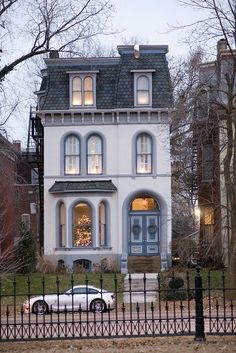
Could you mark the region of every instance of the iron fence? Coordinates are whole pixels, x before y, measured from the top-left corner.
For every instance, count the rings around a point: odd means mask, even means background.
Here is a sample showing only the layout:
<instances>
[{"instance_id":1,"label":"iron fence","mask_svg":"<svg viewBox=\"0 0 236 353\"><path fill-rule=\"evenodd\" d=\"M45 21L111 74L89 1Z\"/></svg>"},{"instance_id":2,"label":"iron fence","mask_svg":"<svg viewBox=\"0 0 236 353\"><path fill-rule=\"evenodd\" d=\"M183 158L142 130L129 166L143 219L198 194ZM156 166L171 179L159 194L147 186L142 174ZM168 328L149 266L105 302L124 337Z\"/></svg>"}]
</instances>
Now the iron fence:
<instances>
[{"instance_id":1,"label":"iron fence","mask_svg":"<svg viewBox=\"0 0 236 353\"><path fill-rule=\"evenodd\" d=\"M196 340L205 340L205 334L236 334L235 302L236 294L236 289L226 287L224 272L215 278L215 272L210 272L204 277L198 268L196 273L187 273L176 276L161 274L123 275L100 274L96 276L80 275L42 276L34 275L30 277L18 276L11 278L2 278L0 282L0 341L52 339L101 338L170 335L193 335Z\"/></svg>"}]
</instances>

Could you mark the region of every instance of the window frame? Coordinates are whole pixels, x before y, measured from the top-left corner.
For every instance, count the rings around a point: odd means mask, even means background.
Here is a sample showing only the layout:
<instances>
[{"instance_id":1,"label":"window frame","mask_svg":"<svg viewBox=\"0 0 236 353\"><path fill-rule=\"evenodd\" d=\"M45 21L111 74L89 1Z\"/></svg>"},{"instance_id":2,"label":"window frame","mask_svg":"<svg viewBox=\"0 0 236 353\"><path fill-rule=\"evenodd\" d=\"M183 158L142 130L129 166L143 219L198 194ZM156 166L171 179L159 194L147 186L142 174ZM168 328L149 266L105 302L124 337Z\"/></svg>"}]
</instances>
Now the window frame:
<instances>
[{"instance_id":1,"label":"window frame","mask_svg":"<svg viewBox=\"0 0 236 353\"><path fill-rule=\"evenodd\" d=\"M68 135L64 138L64 171L64 175L72 175L70 176L77 175L81 175L81 141L79 136L75 134L72 133ZM72 156L77 156L79 160L78 166L79 168L79 173L68 173L66 170L66 158ZM66 154L66 144L70 137L73 137L77 139L79 147L79 153L77 154Z\"/></svg>"},{"instance_id":2,"label":"window frame","mask_svg":"<svg viewBox=\"0 0 236 353\"><path fill-rule=\"evenodd\" d=\"M153 70L149 69L151 70L132 70L130 71L134 73L134 107L152 107L152 73L156 71L157 70ZM138 81L142 76L147 78L148 80L148 91L149 103L147 104L139 104L138 101L138 91L142 91L140 90L138 90Z\"/></svg>"},{"instance_id":3,"label":"window frame","mask_svg":"<svg viewBox=\"0 0 236 353\"><path fill-rule=\"evenodd\" d=\"M79 109L87 109L96 108L96 73L100 72L98 71L90 71L82 72L78 71L80 72L68 72L69 74L69 83L70 103L70 108ZM73 86L73 81L75 77L79 77L81 80L81 105L79 105L73 104L73 91L74 93ZM93 104L89 105L85 103L85 93L88 92L92 92L93 94ZM85 90L85 81L88 77L92 79L92 91L88 90Z\"/></svg>"},{"instance_id":4,"label":"window frame","mask_svg":"<svg viewBox=\"0 0 236 353\"><path fill-rule=\"evenodd\" d=\"M93 133L89 135L86 140L86 174L89 175L103 175L104 171L104 149L103 145L104 145L102 136L97 133ZM101 172L99 173L93 173L89 172L89 157L92 156L99 156L100 158L101 168ZM94 136L100 139L101 145L101 152L100 154L96 153L93 154L89 153L89 140Z\"/></svg>"},{"instance_id":5,"label":"window frame","mask_svg":"<svg viewBox=\"0 0 236 353\"><path fill-rule=\"evenodd\" d=\"M143 175L152 174L153 172L153 140L151 135L145 132L144 132L137 134L135 141L135 173L139 175ZM151 149L150 153L138 153L138 141L142 136L146 136L149 138L150 144L150 149ZM138 159L139 156L150 156L150 171L146 172L139 172L138 169L139 164Z\"/></svg>"},{"instance_id":6,"label":"window frame","mask_svg":"<svg viewBox=\"0 0 236 353\"><path fill-rule=\"evenodd\" d=\"M93 217L94 217L92 206L88 202L83 200L80 200L74 204L72 210L72 248L81 249L88 249L93 247L94 239L94 231L93 227L94 221ZM87 205L85 206L88 207L90 214L90 218L91 216L90 223L86 226L91 228L91 244L87 245L75 245L74 236L76 235L74 234L76 223L75 210L76 206L80 205L81 204ZM85 225L84 227L86 227Z\"/></svg>"}]
</instances>

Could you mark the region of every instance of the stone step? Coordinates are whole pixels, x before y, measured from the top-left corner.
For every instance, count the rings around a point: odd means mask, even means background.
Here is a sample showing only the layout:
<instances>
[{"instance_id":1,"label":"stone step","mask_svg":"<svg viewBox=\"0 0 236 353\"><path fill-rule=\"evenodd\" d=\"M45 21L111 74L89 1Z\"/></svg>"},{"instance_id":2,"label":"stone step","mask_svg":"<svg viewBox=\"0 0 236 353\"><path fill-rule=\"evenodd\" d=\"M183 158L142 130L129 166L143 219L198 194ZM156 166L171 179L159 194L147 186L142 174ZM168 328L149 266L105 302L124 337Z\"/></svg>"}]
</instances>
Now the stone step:
<instances>
[{"instance_id":1,"label":"stone step","mask_svg":"<svg viewBox=\"0 0 236 353\"><path fill-rule=\"evenodd\" d=\"M124 280L124 288L126 292L124 294L124 298L123 296L124 303L131 303L143 303L146 301L147 303L154 302L156 301L157 295L158 283L157 279L158 273L147 273L145 274L146 280L146 289L147 291L145 295L144 290L144 285L143 281L144 275L143 273L136 273L132 274L127 274ZM131 285L131 296L129 291L130 287Z\"/></svg>"}]
</instances>

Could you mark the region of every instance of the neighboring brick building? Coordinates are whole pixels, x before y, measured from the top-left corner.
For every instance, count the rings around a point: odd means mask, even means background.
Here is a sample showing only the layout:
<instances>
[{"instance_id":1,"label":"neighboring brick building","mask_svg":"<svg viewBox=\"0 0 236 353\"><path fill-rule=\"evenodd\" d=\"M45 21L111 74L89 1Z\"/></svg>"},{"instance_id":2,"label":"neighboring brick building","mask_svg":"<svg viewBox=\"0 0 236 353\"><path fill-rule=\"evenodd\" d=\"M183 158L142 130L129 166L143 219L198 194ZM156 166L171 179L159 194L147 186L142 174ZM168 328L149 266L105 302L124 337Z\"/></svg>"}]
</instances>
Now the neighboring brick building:
<instances>
[{"instance_id":1,"label":"neighboring brick building","mask_svg":"<svg viewBox=\"0 0 236 353\"><path fill-rule=\"evenodd\" d=\"M217 53L216 60L204 63L200 67L200 88L195 125L195 139L198 152L198 203L200 211L200 256L202 262L218 262L222 261L227 264L229 244L230 242L230 210L225 187L225 182L223 174L223 159L226 140L224 138L224 120L221 119L219 114L221 109L220 102L224 103L226 86L225 82L227 70L229 70L232 63L231 53L227 47L225 40L220 40L217 45Z\"/></svg>"},{"instance_id":2,"label":"neighboring brick building","mask_svg":"<svg viewBox=\"0 0 236 353\"><path fill-rule=\"evenodd\" d=\"M38 107L37 116L41 118L44 129L44 255L55 264L64 262L66 266L74 268L78 265L90 270L96 265L108 260L116 262L123 271L158 271L171 265L171 182L169 136L169 115L172 102L172 94L168 67L166 59L167 46L144 45L137 48L130 46L118 46L119 57L107 58L59 58L56 52L51 53L50 58L45 60L46 67L43 71L42 85L38 93Z\"/></svg>"},{"instance_id":3,"label":"neighboring brick building","mask_svg":"<svg viewBox=\"0 0 236 353\"><path fill-rule=\"evenodd\" d=\"M20 142L17 141L12 144L0 134L0 253L2 257L7 256L9 259L9 254L13 253L11 250L19 237L19 228L21 221L25 222L30 228L37 238L38 234L38 214L37 210L38 196L38 186L37 181L34 177L37 173L33 171L30 165L25 160L21 148Z\"/></svg>"}]
</instances>

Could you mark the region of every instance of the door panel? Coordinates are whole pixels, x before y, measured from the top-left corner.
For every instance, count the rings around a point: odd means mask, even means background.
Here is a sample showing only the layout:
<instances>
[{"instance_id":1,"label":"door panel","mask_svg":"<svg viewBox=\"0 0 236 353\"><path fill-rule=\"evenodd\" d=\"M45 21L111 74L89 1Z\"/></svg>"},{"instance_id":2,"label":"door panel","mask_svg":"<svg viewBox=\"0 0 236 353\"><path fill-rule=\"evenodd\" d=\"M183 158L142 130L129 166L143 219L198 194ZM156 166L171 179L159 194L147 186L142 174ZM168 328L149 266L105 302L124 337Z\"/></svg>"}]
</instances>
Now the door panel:
<instances>
[{"instance_id":1,"label":"door panel","mask_svg":"<svg viewBox=\"0 0 236 353\"><path fill-rule=\"evenodd\" d=\"M129 255L155 255L159 254L159 214L141 214L137 215L131 214L130 217L130 228L129 251Z\"/></svg>"}]
</instances>

